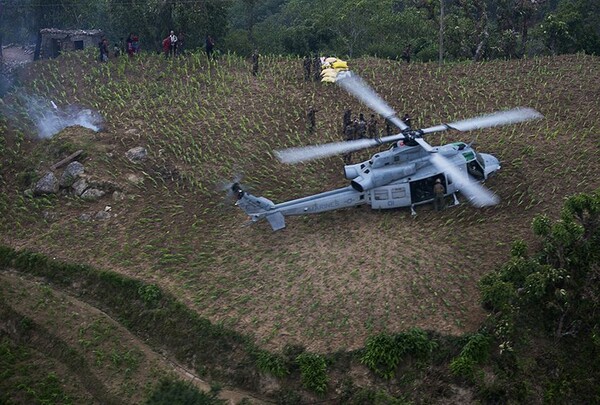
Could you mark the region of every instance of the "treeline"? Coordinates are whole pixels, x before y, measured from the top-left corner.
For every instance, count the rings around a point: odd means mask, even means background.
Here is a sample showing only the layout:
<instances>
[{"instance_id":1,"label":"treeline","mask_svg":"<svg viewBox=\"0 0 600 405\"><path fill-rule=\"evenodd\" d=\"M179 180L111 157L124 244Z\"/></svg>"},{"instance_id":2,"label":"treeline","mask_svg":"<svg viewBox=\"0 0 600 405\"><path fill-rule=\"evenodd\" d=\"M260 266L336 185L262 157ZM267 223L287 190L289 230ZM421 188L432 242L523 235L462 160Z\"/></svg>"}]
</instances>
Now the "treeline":
<instances>
[{"instance_id":1,"label":"treeline","mask_svg":"<svg viewBox=\"0 0 600 405\"><path fill-rule=\"evenodd\" d=\"M438 59L442 47L444 60L474 60L583 52L600 55L600 2L593 0L395 0L366 1L330 0L324 3L313 0L23 0L1 0L0 5L0 33L6 42L34 42L40 28L84 29L99 28L105 31L112 43L132 32L139 35L144 50L157 50L170 29L185 33L186 49L202 47L207 34L216 39L219 51L248 55L256 48L262 53L302 55L316 52L348 57L368 55L397 59L410 43L413 60L429 61Z\"/></svg>"}]
</instances>

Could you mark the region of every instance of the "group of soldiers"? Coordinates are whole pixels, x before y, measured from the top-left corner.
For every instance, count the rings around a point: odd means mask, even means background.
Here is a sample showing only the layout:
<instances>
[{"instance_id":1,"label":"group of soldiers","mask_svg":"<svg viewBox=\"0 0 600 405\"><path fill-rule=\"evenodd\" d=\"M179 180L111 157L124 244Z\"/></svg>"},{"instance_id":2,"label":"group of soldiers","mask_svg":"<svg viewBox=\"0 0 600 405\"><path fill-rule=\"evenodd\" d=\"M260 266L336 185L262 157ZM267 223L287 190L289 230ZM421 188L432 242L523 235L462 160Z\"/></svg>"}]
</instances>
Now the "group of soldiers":
<instances>
[{"instance_id":1,"label":"group of soldiers","mask_svg":"<svg viewBox=\"0 0 600 405\"><path fill-rule=\"evenodd\" d=\"M315 81L321 81L321 70L322 64L321 59L316 53L312 58L308 55L305 56L303 60L304 80L309 82L311 79Z\"/></svg>"}]
</instances>

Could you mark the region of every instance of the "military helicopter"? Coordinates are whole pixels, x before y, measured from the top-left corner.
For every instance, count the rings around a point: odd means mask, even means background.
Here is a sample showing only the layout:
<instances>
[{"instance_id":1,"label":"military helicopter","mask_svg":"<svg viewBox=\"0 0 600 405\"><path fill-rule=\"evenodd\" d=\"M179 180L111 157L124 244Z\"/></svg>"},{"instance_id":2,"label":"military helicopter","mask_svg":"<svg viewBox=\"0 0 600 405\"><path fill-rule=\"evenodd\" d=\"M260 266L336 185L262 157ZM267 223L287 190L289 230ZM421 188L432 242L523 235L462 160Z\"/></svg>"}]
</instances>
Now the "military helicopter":
<instances>
[{"instance_id":1,"label":"military helicopter","mask_svg":"<svg viewBox=\"0 0 600 405\"><path fill-rule=\"evenodd\" d=\"M374 209L389 209L401 207L410 207L412 215L416 215L415 206L432 202L434 198L433 189L435 182L439 179L444 187L446 196L452 196L454 205L459 204L457 196L459 192L475 207L493 206L499 202L499 197L478 183L486 180L501 168L499 160L490 154L476 152L470 145L463 142L456 142L437 147L433 147L423 139L424 135L447 130L466 131L539 119L543 116L532 108L518 108L422 129L413 129L400 119L390 106L380 97L358 75L347 71L336 83L400 129L399 133L375 139L363 139L279 150L274 153L282 163L291 164L347 153L390 143L390 149L374 154L368 161L344 166L344 174L351 184L345 187L276 204L267 198L254 196L243 189L237 181L229 188L237 198L236 204L248 214L252 223L265 218L274 231L285 228L285 216L312 214L343 208L368 204Z\"/></svg>"}]
</instances>

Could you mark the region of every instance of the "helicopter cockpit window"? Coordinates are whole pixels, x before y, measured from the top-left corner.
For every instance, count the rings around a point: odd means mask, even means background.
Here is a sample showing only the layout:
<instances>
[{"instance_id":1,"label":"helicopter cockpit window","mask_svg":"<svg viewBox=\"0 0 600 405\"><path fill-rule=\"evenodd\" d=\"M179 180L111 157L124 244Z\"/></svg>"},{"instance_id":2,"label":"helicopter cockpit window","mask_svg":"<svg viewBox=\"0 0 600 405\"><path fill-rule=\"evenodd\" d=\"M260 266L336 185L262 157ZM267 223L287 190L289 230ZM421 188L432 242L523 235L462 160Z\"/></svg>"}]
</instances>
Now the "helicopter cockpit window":
<instances>
[{"instance_id":1,"label":"helicopter cockpit window","mask_svg":"<svg viewBox=\"0 0 600 405\"><path fill-rule=\"evenodd\" d=\"M364 174L365 173L366 174L370 173L370 171L369 169L365 170Z\"/></svg>"},{"instance_id":2,"label":"helicopter cockpit window","mask_svg":"<svg viewBox=\"0 0 600 405\"><path fill-rule=\"evenodd\" d=\"M377 200L388 200L389 198L389 194L387 189L382 189L384 190L374 190L374 199Z\"/></svg>"},{"instance_id":3,"label":"helicopter cockpit window","mask_svg":"<svg viewBox=\"0 0 600 405\"><path fill-rule=\"evenodd\" d=\"M485 161L482 156L478 153L476 153L476 158L479 163L480 164L482 168L485 168Z\"/></svg>"}]
</instances>

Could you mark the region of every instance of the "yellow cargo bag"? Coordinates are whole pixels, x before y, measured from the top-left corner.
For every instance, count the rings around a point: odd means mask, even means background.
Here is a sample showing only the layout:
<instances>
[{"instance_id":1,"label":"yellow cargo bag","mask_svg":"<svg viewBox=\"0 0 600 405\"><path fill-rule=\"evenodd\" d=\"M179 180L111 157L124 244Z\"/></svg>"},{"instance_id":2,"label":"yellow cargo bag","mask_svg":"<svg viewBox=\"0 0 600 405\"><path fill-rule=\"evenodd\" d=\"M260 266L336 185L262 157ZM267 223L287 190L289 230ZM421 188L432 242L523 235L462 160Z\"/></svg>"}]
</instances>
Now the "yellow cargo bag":
<instances>
[{"instance_id":1,"label":"yellow cargo bag","mask_svg":"<svg viewBox=\"0 0 600 405\"><path fill-rule=\"evenodd\" d=\"M348 67L347 62L338 60L339 61L335 61L337 62L332 63L333 68L338 69L348 69Z\"/></svg>"},{"instance_id":2,"label":"yellow cargo bag","mask_svg":"<svg viewBox=\"0 0 600 405\"><path fill-rule=\"evenodd\" d=\"M323 77L334 77L337 75L337 71L335 69L330 68L322 70L321 75Z\"/></svg>"},{"instance_id":3,"label":"yellow cargo bag","mask_svg":"<svg viewBox=\"0 0 600 405\"><path fill-rule=\"evenodd\" d=\"M334 83L335 83L336 79L335 77L328 76L321 78L321 82Z\"/></svg>"}]
</instances>

